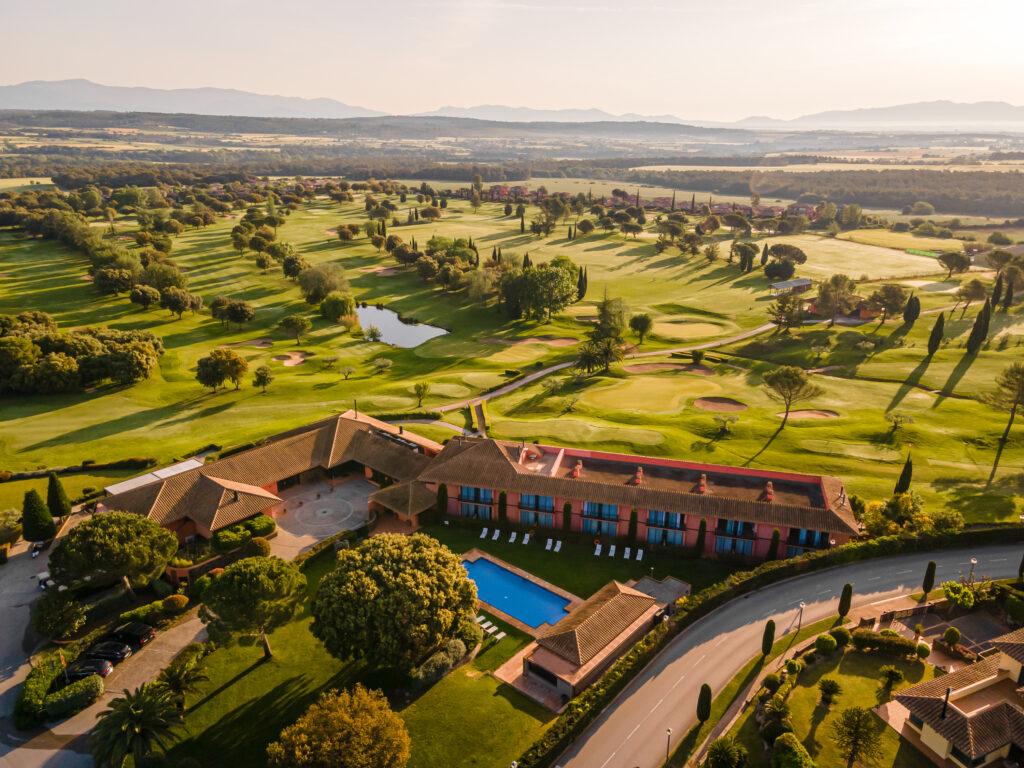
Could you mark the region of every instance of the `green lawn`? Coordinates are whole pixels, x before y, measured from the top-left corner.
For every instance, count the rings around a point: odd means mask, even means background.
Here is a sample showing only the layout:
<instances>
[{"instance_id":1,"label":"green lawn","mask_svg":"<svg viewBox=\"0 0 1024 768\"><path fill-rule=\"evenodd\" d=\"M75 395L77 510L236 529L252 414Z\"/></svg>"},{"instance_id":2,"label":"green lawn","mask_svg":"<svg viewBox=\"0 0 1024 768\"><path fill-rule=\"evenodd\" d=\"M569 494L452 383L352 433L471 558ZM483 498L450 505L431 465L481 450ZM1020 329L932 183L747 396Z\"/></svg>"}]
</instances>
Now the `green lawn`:
<instances>
[{"instance_id":1,"label":"green lawn","mask_svg":"<svg viewBox=\"0 0 1024 768\"><path fill-rule=\"evenodd\" d=\"M480 651L471 663L472 669L481 672L492 672L510 659L534 639L530 636L514 628L500 619L486 612L480 612L488 620L498 627L497 635L503 632L507 635L499 641L495 641L492 636L484 635L482 646Z\"/></svg>"},{"instance_id":2,"label":"green lawn","mask_svg":"<svg viewBox=\"0 0 1024 768\"><path fill-rule=\"evenodd\" d=\"M731 565L715 560L660 556L653 555L648 550L642 562L624 560L620 554L615 558L593 556L593 547L566 540L560 553L544 550L546 535L541 531L525 546L520 543L509 544L506 537L496 542L488 538L482 541L477 530L440 525L426 527L424 531L435 537L459 554L476 547L529 572L577 596L585 599L613 579L624 582L653 574L659 579L672 575L691 584L694 593L719 581L734 570ZM553 530L550 535L560 539L559 533Z\"/></svg>"},{"instance_id":3,"label":"green lawn","mask_svg":"<svg viewBox=\"0 0 1024 768\"><path fill-rule=\"evenodd\" d=\"M900 660L875 653L864 653L852 650L842 654L836 653L806 668L799 676L797 685L788 698L791 708L794 731L819 766L838 766L846 764L829 736L831 725L844 708L854 706L872 708L888 699L879 682L878 668L891 663L904 672L905 680L893 688L897 690L933 678L936 670L925 662ZM930 761L877 718L883 752L876 764L903 768L925 768L932 765ZM750 754L749 768L768 768L770 761L762 750L751 710L739 720L732 732L747 748ZM828 709L820 705L817 684L822 677L835 678L842 687L842 693Z\"/></svg>"},{"instance_id":4,"label":"green lawn","mask_svg":"<svg viewBox=\"0 0 1024 768\"><path fill-rule=\"evenodd\" d=\"M838 239L893 249L912 249L933 251L937 253L962 250L963 242L953 238L946 238L920 237L908 232L902 233L894 232L884 229L859 229L841 233L836 237Z\"/></svg>"}]
</instances>

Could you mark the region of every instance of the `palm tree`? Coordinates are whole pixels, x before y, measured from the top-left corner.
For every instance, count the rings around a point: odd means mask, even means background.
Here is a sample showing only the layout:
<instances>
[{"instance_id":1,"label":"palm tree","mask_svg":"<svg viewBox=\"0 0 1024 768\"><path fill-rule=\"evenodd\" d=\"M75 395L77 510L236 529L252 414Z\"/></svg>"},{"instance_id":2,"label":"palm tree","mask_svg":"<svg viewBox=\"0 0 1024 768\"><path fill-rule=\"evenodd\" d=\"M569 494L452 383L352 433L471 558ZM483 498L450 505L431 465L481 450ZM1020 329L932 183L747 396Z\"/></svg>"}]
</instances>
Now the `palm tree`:
<instances>
[{"instance_id":1,"label":"palm tree","mask_svg":"<svg viewBox=\"0 0 1024 768\"><path fill-rule=\"evenodd\" d=\"M163 686L149 684L137 688L133 693L125 689L122 696L112 700L105 711L101 712L90 736L90 749L97 765L121 768L128 757L132 757L137 766L145 756L153 753L155 749L166 750L168 743L175 737L174 730L181 718L170 691Z\"/></svg>"},{"instance_id":2,"label":"palm tree","mask_svg":"<svg viewBox=\"0 0 1024 768\"><path fill-rule=\"evenodd\" d=\"M201 689L200 684L210 680L205 674L202 665L197 662L188 663L172 664L163 670L154 684L168 691L176 702L179 710L183 712L186 708L185 701L187 695L199 693Z\"/></svg>"},{"instance_id":3,"label":"palm tree","mask_svg":"<svg viewBox=\"0 0 1024 768\"><path fill-rule=\"evenodd\" d=\"M604 371L607 372L610 368L611 364L624 360L624 353L622 345L615 339L609 338L605 338L596 342L597 346L597 354Z\"/></svg>"}]
</instances>

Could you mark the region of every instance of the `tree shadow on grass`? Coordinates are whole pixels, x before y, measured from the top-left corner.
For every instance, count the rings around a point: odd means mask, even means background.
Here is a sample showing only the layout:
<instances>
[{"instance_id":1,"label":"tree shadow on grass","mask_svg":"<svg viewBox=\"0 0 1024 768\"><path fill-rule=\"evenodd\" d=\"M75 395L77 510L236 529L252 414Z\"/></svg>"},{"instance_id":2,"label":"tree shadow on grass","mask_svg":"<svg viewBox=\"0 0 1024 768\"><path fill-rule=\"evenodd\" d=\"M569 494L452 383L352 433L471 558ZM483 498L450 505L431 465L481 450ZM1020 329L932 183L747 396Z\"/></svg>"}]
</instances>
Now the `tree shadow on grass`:
<instances>
[{"instance_id":1,"label":"tree shadow on grass","mask_svg":"<svg viewBox=\"0 0 1024 768\"><path fill-rule=\"evenodd\" d=\"M189 707L188 711L193 712L199 709L206 703L233 685L251 672L264 662L264 658L260 656L253 661L249 666L241 670L233 677L214 690L207 692L202 699L194 703Z\"/></svg>"},{"instance_id":2,"label":"tree shadow on grass","mask_svg":"<svg viewBox=\"0 0 1024 768\"><path fill-rule=\"evenodd\" d=\"M960 511L967 522L982 520L1007 522L1018 520L1012 486L1003 491L988 487L982 490L976 478L968 477L939 477L932 481L933 486L949 494L949 506Z\"/></svg>"},{"instance_id":3,"label":"tree shadow on grass","mask_svg":"<svg viewBox=\"0 0 1024 768\"><path fill-rule=\"evenodd\" d=\"M502 683L495 691L494 696L504 698L515 709L525 713L546 725L558 716L555 713L536 703L509 685Z\"/></svg>"},{"instance_id":4,"label":"tree shadow on grass","mask_svg":"<svg viewBox=\"0 0 1024 768\"><path fill-rule=\"evenodd\" d=\"M933 409L939 407L945 399L953 393L956 387L967 371L977 358L977 355L965 353L953 370L939 392L937 397L932 407Z\"/></svg>"},{"instance_id":5,"label":"tree shadow on grass","mask_svg":"<svg viewBox=\"0 0 1024 768\"><path fill-rule=\"evenodd\" d=\"M784 427L781 424L772 435L768 439L764 445L752 456L743 463L743 466L748 466L756 460L772 443L779 435L782 431Z\"/></svg>"},{"instance_id":6,"label":"tree shadow on grass","mask_svg":"<svg viewBox=\"0 0 1024 768\"><path fill-rule=\"evenodd\" d=\"M817 705L813 710L808 733L802 743L809 753L815 755L819 752L821 746L816 737L817 731L820 726L829 712L829 709L819 701Z\"/></svg>"},{"instance_id":7,"label":"tree shadow on grass","mask_svg":"<svg viewBox=\"0 0 1024 768\"><path fill-rule=\"evenodd\" d=\"M899 386L889 403L884 411L888 412L899 406L902 401L911 390L918 387L923 376L932 360L930 354L922 360Z\"/></svg>"}]
</instances>

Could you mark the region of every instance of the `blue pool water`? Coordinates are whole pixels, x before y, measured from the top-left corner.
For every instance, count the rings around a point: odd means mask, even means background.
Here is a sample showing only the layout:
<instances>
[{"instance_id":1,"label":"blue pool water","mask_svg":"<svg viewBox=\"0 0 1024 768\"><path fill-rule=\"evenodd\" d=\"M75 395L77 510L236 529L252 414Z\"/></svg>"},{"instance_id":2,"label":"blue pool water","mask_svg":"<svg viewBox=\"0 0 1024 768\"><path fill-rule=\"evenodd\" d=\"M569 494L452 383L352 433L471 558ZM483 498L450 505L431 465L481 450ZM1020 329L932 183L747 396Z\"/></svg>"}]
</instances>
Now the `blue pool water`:
<instances>
[{"instance_id":1,"label":"blue pool water","mask_svg":"<svg viewBox=\"0 0 1024 768\"><path fill-rule=\"evenodd\" d=\"M538 628L542 623L554 624L566 615L566 608L569 604L568 600L488 560L482 558L473 562L463 561L470 578L476 585L479 599L533 628Z\"/></svg>"}]
</instances>

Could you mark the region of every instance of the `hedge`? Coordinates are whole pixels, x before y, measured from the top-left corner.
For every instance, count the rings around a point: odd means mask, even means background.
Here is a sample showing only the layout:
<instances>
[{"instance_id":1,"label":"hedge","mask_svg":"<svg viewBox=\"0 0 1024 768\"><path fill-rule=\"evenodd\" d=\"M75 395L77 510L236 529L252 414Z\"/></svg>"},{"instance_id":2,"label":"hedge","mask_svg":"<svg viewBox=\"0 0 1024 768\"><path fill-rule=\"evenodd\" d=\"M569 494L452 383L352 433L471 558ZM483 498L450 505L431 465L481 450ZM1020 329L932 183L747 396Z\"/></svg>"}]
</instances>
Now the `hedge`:
<instances>
[{"instance_id":1,"label":"hedge","mask_svg":"<svg viewBox=\"0 0 1024 768\"><path fill-rule=\"evenodd\" d=\"M791 733L786 733L781 735L774 741L772 759L772 768L815 768L815 763L801 742Z\"/></svg>"},{"instance_id":2,"label":"hedge","mask_svg":"<svg viewBox=\"0 0 1024 768\"><path fill-rule=\"evenodd\" d=\"M858 650L862 651L875 650L882 653L895 656L908 656L916 654L917 643L913 640L896 634L885 634L865 629L857 629L852 634L852 644Z\"/></svg>"},{"instance_id":3,"label":"hedge","mask_svg":"<svg viewBox=\"0 0 1024 768\"><path fill-rule=\"evenodd\" d=\"M254 537L261 537L265 538L276 531L276 521L263 513L216 532L213 536L213 549L220 554L225 554L246 545Z\"/></svg>"},{"instance_id":4,"label":"hedge","mask_svg":"<svg viewBox=\"0 0 1024 768\"><path fill-rule=\"evenodd\" d=\"M879 557L940 549L1010 543L1024 541L1024 527L1007 526L963 530L958 533L932 532L911 536L889 536L853 543L792 558L766 562L751 571L734 573L724 580L680 601L676 614L650 631L596 683L571 702L549 729L518 760L519 768L550 768L561 753L571 745L625 686L676 636L715 609L735 598L775 582L838 565Z\"/></svg>"},{"instance_id":5,"label":"hedge","mask_svg":"<svg viewBox=\"0 0 1024 768\"><path fill-rule=\"evenodd\" d=\"M93 460L83 460L81 464L62 467L57 467L18 472L0 472L0 482L12 481L45 477L51 473L62 475L89 472L101 469L147 469L156 465L159 461L153 457L133 457L131 458L109 462L98 463Z\"/></svg>"},{"instance_id":6,"label":"hedge","mask_svg":"<svg viewBox=\"0 0 1024 768\"><path fill-rule=\"evenodd\" d=\"M354 540L357 536L357 532L353 530L346 530L322 540L316 543L293 559L292 562L302 568L306 562L330 547L334 547L337 542L345 540Z\"/></svg>"},{"instance_id":7,"label":"hedge","mask_svg":"<svg viewBox=\"0 0 1024 768\"><path fill-rule=\"evenodd\" d=\"M98 675L91 675L67 686L45 697L44 702L45 715L47 720L57 720L66 718L81 711L95 702L101 697L105 690L102 678Z\"/></svg>"},{"instance_id":8,"label":"hedge","mask_svg":"<svg viewBox=\"0 0 1024 768\"><path fill-rule=\"evenodd\" d=\"M13 713L13 723L18 730L31 730L44 722L46 716L45 703L47 694L53 683L63 671L58 653L54 652L40 658L28 674L20 689ZM65 658L69 664L75 657L66 652Z\"/></svg>"}]
</instances>

